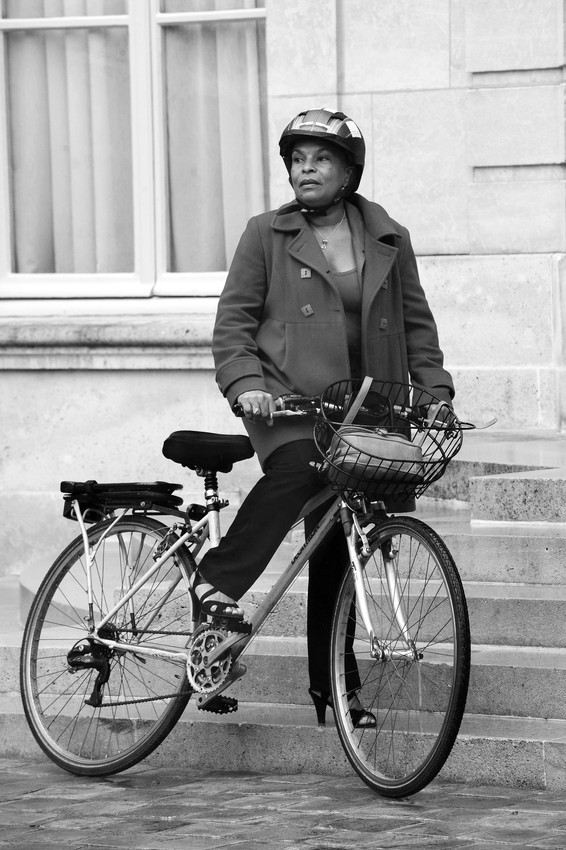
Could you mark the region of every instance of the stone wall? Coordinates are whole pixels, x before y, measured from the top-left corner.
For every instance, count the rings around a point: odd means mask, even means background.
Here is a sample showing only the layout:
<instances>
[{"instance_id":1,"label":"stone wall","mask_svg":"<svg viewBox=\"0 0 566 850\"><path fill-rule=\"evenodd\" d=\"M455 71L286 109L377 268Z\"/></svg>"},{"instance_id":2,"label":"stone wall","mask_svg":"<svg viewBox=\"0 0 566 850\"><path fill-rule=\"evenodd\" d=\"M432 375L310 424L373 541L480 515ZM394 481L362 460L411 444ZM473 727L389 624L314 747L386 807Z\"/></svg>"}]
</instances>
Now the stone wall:
<instances>
[{"instance_id":1,"label":"stone wall","mask_svg":"<svg viewBox=\"0 0 566 850\"><path fill-rule=\"evenodd\" d=\"M232 416L214 381L210 345L213 312L195 314L187 310L170 315L67 316L0 322L3 369L0 373L0 431L3 449L0 459L0 508L3 518L1 537L3 552L0 575L20 573L32 589L67 542L80 533L77 524L62 518L63 501L59 489L61 480L134 481L174 481L183 485L185 500L203 502L203 481L192 472L162 457L162 441L174 430L206 430L224 433L245 433L242 423ZM238 471L222 476L223 495L236 506L259 474L255 458L238 465Z\"/></svg>"},{"instance_id":2,"label":"stone wall","mask_svg":"<svg viewBox=\"0 0 566 850\"><path fill-rule=\"evenodd\" d=\"M292 115L311 104L338 106L360 123L368 145L368 164L359 191L381 204L410 230L424 283L439 324L447 365L456 378L458 410L467 417L497 416L500 428L562 428L564 418L563 309L566 239L564 65L564 0L337 0L273 2L268 3L268 29L271 150L275 151L279 132ZM286 179L274 152L272 160L272 194L275 200L286 198Z\"/></svg>"}]
</instances>

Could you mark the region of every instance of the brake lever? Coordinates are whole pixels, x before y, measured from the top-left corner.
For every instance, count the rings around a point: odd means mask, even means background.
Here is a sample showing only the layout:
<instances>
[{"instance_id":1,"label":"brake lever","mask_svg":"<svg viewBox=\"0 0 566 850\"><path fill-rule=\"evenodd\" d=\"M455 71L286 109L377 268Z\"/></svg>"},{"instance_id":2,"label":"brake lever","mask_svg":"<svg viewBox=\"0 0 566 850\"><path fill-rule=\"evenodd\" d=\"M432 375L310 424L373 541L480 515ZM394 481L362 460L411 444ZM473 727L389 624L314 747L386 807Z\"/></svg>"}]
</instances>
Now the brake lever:
<instances>
[{"instance_id":1,"label":"brake lever","mask_svg":"<svg viewBox=\"0 0 566 850\"><path fill-rule=\"evenodd\" d=\"M483 430L488 428L492 426L497 423L498 419L494 417L486 423L480 425L472 423L464 422L460 422L461 430Z\"/></svg>"}]
</instances>

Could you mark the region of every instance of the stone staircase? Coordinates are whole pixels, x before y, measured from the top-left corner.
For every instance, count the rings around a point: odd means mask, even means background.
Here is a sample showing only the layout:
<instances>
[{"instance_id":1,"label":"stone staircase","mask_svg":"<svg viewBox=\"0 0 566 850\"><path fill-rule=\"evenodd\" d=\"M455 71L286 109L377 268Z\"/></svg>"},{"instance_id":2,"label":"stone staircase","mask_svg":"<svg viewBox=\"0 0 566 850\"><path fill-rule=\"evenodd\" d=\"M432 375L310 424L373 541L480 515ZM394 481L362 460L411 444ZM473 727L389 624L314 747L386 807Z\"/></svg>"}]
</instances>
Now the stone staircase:
<instances>
[{"instance_id":1,"label":"stone staircase","mask_svg":"<svg viewBox=\"0 0 566 850\"><path fill-rule=\"evenodd\" d=\"M566 482L566 439L555 437L550 452L516 451L526 462L504 461L506 452L495 438L491 446L472 441L433 493L436 499L422 499L417 513L443 536L454 556L465 582L473 639L472 673L466 714L457 743L440 777L448 780L471 783L516 785L540 788L566 789ZM305 637L306 579L300 577L246 654L247 675L226 693L239 698L239 712L221 717L199 711L190 703L180 723L148 762L210 769L351 774L331 718L325 728L318 728L307 692L307 666ZM0 699L0 755L36 757L39 752L23 720L17 689L17 665L20 630L14 616L18 591L16 578L0 580L0 617L13 627L0 636L2 680ZM254 605L262 597L291 547L287 542L268 570L246 597L245 604Z\"/></svg>"}]
</instances>

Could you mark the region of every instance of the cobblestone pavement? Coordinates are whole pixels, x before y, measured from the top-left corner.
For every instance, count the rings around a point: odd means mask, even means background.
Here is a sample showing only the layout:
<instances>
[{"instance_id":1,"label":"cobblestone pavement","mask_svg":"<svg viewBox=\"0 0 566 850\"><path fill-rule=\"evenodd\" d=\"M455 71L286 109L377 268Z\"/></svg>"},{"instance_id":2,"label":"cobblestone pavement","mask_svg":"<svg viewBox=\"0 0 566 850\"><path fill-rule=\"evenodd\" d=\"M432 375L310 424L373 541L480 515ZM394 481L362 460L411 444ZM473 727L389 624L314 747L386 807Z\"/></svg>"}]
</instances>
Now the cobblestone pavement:
<instances>
[{"instance_id":1,"label":"cobblestone pavement","mask_svg":"<svg viewBox=\"0 0 566 850\"><path fill-rule=\"evenodd\" d=\"M410 799L395 802L377 796L353 775L351 779L306 775L285 776L202 772L197 774L175 769L153 768L146 764L110 778L93 779L70 776L48 762L0 759L0 847L50 850L98 848L149 850L207 850L211 848L235 848L239 850L345 850L349 848L450 848L566 848L566 794L562 793L435 783Z\"/></svg>"}]
</instances>

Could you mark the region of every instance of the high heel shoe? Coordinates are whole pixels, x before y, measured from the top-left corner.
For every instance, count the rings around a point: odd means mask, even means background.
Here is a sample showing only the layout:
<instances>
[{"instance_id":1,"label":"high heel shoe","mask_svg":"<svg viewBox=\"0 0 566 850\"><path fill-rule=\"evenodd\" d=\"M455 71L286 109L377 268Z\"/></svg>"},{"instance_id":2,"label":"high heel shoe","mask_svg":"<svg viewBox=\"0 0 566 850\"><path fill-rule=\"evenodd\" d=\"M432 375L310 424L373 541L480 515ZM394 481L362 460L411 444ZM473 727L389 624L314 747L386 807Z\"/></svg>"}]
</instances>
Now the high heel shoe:
<instances>
[{"instance_id":1,"label":"high heel shoe","mask_svg":"<svg viewBox=\"0 0 566 850\"><path fill-rule=\"evenodd\" d=\"M325 725L326 706L332 707L332 701L329 693L325 692L318 692L309 688L308 692L312 699L316 711L318 724L320 727Z\"/></svg>"},{"instance_id":2,"label":"high heel shoe","mask_svg":"<svg viewBox=\"0 0 566 850\"><path fill-rule=\"evenodd\" d=\"M360 705L358 694L354 691L348 695L349 712L354 728L375 728L377 725L376 717L370 712L366 710ZM333 707L332 699L330 693L321 691L315 691L309 688L309 694L313 701L317 716L318 726L325 726L326 707Z\"/></svg>"},{"instance_id":3,"label":"high heel shoe","mask_svg":"<svg viewBox=\"0 0 566 850\"><path fill-rule=\"evenodd\" d=\"M223 594L207 582L200 574L197 569L191 576L189 580L189 589L195 606L200 606L201 611L207 615L218 617L222 617L240 620L244 618L244 611L239 607L237 602Z\"/></svg>"}]
</instances>

